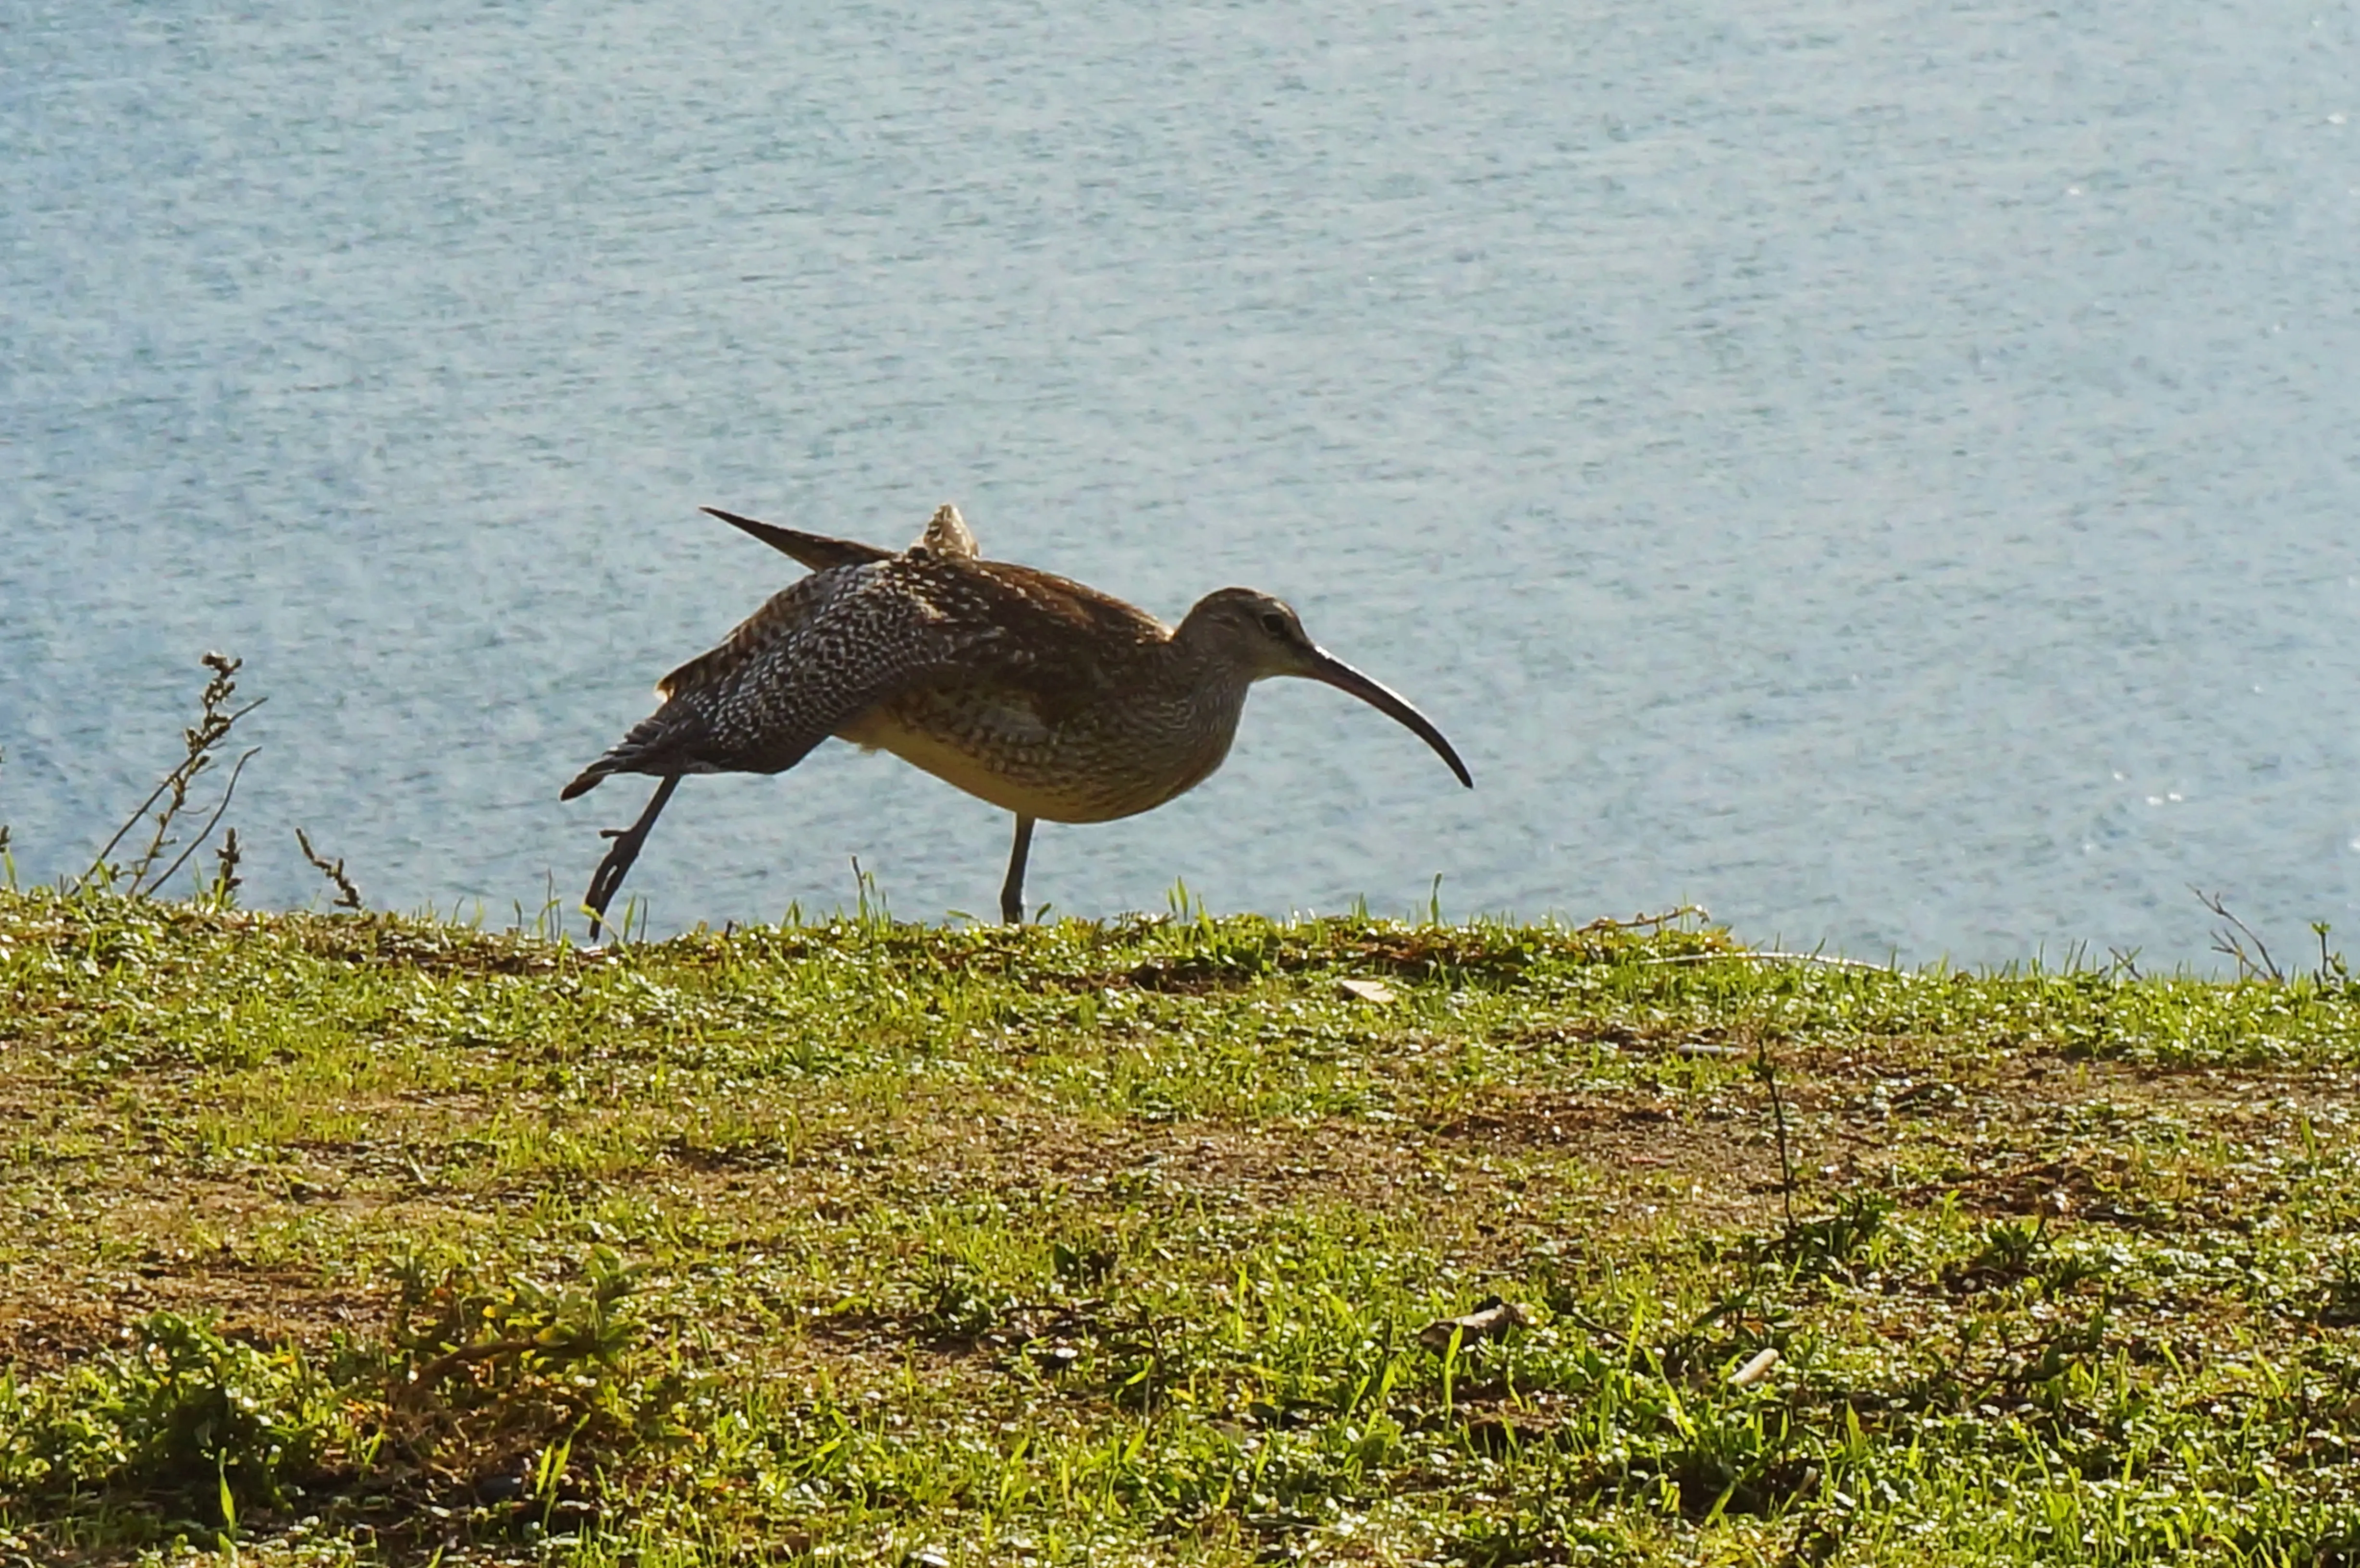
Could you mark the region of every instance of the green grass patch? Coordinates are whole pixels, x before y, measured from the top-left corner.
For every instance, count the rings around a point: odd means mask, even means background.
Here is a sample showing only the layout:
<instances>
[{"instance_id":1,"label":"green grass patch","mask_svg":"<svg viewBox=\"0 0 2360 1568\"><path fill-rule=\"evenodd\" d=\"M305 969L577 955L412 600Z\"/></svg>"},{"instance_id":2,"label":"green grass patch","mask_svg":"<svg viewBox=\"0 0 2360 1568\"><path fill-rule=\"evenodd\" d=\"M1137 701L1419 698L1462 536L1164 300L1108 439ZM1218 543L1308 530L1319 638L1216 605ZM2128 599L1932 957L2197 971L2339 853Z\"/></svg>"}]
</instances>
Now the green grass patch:
<instances>
[{"instance_id":1,"label":"green grass patch","mask_svg":"<svg viewBox=\"0 0 2360 1568\"><path fill-rule=\"evenodd\" d=\"M842 920L599 951L374 914L268 915L99 894L0 893L0 1563L2349 1563L2360 1559L2360 994L2338 972L2234 983L2112 972L1902 972L1747 955L1718 930L1183 918L1002 930Z\"/></svg>"}]
</instances>

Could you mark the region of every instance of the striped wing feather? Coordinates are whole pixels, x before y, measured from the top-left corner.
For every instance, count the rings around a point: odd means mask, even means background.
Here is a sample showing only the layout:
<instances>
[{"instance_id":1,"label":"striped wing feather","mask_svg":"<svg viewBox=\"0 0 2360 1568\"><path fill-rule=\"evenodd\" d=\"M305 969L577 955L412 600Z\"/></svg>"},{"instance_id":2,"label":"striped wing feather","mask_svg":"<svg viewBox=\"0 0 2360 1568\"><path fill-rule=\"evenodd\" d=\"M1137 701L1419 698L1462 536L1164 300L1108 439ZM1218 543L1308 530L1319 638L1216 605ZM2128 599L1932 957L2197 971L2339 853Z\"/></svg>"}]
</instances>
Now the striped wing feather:
<instances>
[{"instance_id":1,"label":"striped wing feather","mask_svg":"<svg viewBox=\"0 0 2360 1568\"><path fill-rule=\"evenodd\" d=\"M951 620L925 598L910 591L904 561L890 561L819 572L775 595L713 649L670 672L657 687L664 703L566 787L562 798L574 798L612 773L671 774L728 771L777 772L791 767L836 729L901 688L956 668L962 651L991 636L991 628Z\"/></svg>"}]
</instances>

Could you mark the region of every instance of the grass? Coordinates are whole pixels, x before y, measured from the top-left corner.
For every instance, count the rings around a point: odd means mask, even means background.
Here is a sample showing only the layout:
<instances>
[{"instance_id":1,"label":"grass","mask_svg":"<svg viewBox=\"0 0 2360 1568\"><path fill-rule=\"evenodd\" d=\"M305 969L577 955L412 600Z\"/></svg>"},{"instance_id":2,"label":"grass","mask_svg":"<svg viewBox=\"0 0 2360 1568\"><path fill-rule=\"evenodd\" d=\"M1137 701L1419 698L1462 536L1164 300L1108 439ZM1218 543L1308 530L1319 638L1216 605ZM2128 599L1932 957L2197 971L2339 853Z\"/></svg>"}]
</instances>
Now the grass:
<instances>
[{"instance_id":1,"label":"grass","mask_svg":"<svg viewBox=\"0 0 2360 1568\"><path fill-rule=\"evenodd\" d=\"M32 891L0 900L0 1563L2351 1563L2360 1559L2360 992L2339 974L2229 983L2103 972L1902 973L1744 956L1718 931L1192 919L943 930L869 918L595 951L427 922Z\"/></svg>"}]
</instances>

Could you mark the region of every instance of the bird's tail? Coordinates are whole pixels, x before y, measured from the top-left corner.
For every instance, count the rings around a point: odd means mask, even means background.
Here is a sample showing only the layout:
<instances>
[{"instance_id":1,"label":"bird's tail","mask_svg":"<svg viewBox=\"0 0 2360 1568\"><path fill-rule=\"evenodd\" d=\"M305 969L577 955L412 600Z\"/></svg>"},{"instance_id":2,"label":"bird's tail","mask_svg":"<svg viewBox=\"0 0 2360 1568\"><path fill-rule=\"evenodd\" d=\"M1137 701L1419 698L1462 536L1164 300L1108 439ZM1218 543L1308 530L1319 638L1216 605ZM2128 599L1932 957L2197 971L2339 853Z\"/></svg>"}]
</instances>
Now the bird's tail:
<instances>
[{"instance_id":1,"label":"bird's tail","mask_svg":"<svg viewBox=\"0 0 2360 1568\"><path fill-rule=\"evenodd\" d=\"M610 775L627 772L661 775L683 772L678 757L681 741L696 727L693 720L683 725L683 714L669 704L638 724L625 736L576 776L561 792L561 800L571 800L589 791Z\"/></svg>"},{"instance_id":2,"label":"bird's tail","mask_svg":"<svg viewBox=\"0 0 2360 1568\"><path fill-rule=\"evenodd\" d=\"M572 800L594 789L616 769L606 764L606 759L603 758L585 768L563 789L560 800Z\"/></svg>"}]
</instances>

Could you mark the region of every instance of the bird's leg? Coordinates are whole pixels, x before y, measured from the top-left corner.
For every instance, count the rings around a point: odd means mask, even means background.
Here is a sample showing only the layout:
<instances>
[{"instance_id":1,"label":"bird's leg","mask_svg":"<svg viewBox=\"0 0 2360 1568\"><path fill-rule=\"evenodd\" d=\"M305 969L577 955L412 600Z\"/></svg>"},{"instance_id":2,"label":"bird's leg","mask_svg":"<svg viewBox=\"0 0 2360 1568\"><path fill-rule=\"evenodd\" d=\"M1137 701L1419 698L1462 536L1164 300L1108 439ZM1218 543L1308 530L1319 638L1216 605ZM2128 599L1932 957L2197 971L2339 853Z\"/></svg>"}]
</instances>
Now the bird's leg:
<instances>
[{"instance_id":1,"label":"bird's leg","mask_svg":"<svg viewBox=\"0 0 2360 1568\"><path fill-rule=\"evenodd\" d=\"M1002 918L1007 924L1022 924L1024 920L1023 883L1035 818L1019 813L1017 817L1010 862L1000 898Z\"/></svg>"},{"instance_id":2,"label":"bird's leg","mask_svg":"<svg viewBox=\"0 0 2360 1568\"><path fill-rule=\"evenodd\" d=\"M595 870L584 902L591 912L589 937L595 942L601 934L603 916L639 854L654 822L681 780L681 774L665 775L638 820L627 830L602 830L602 835L614 841L611 848Z\"/></svg>"}]
</instances>

